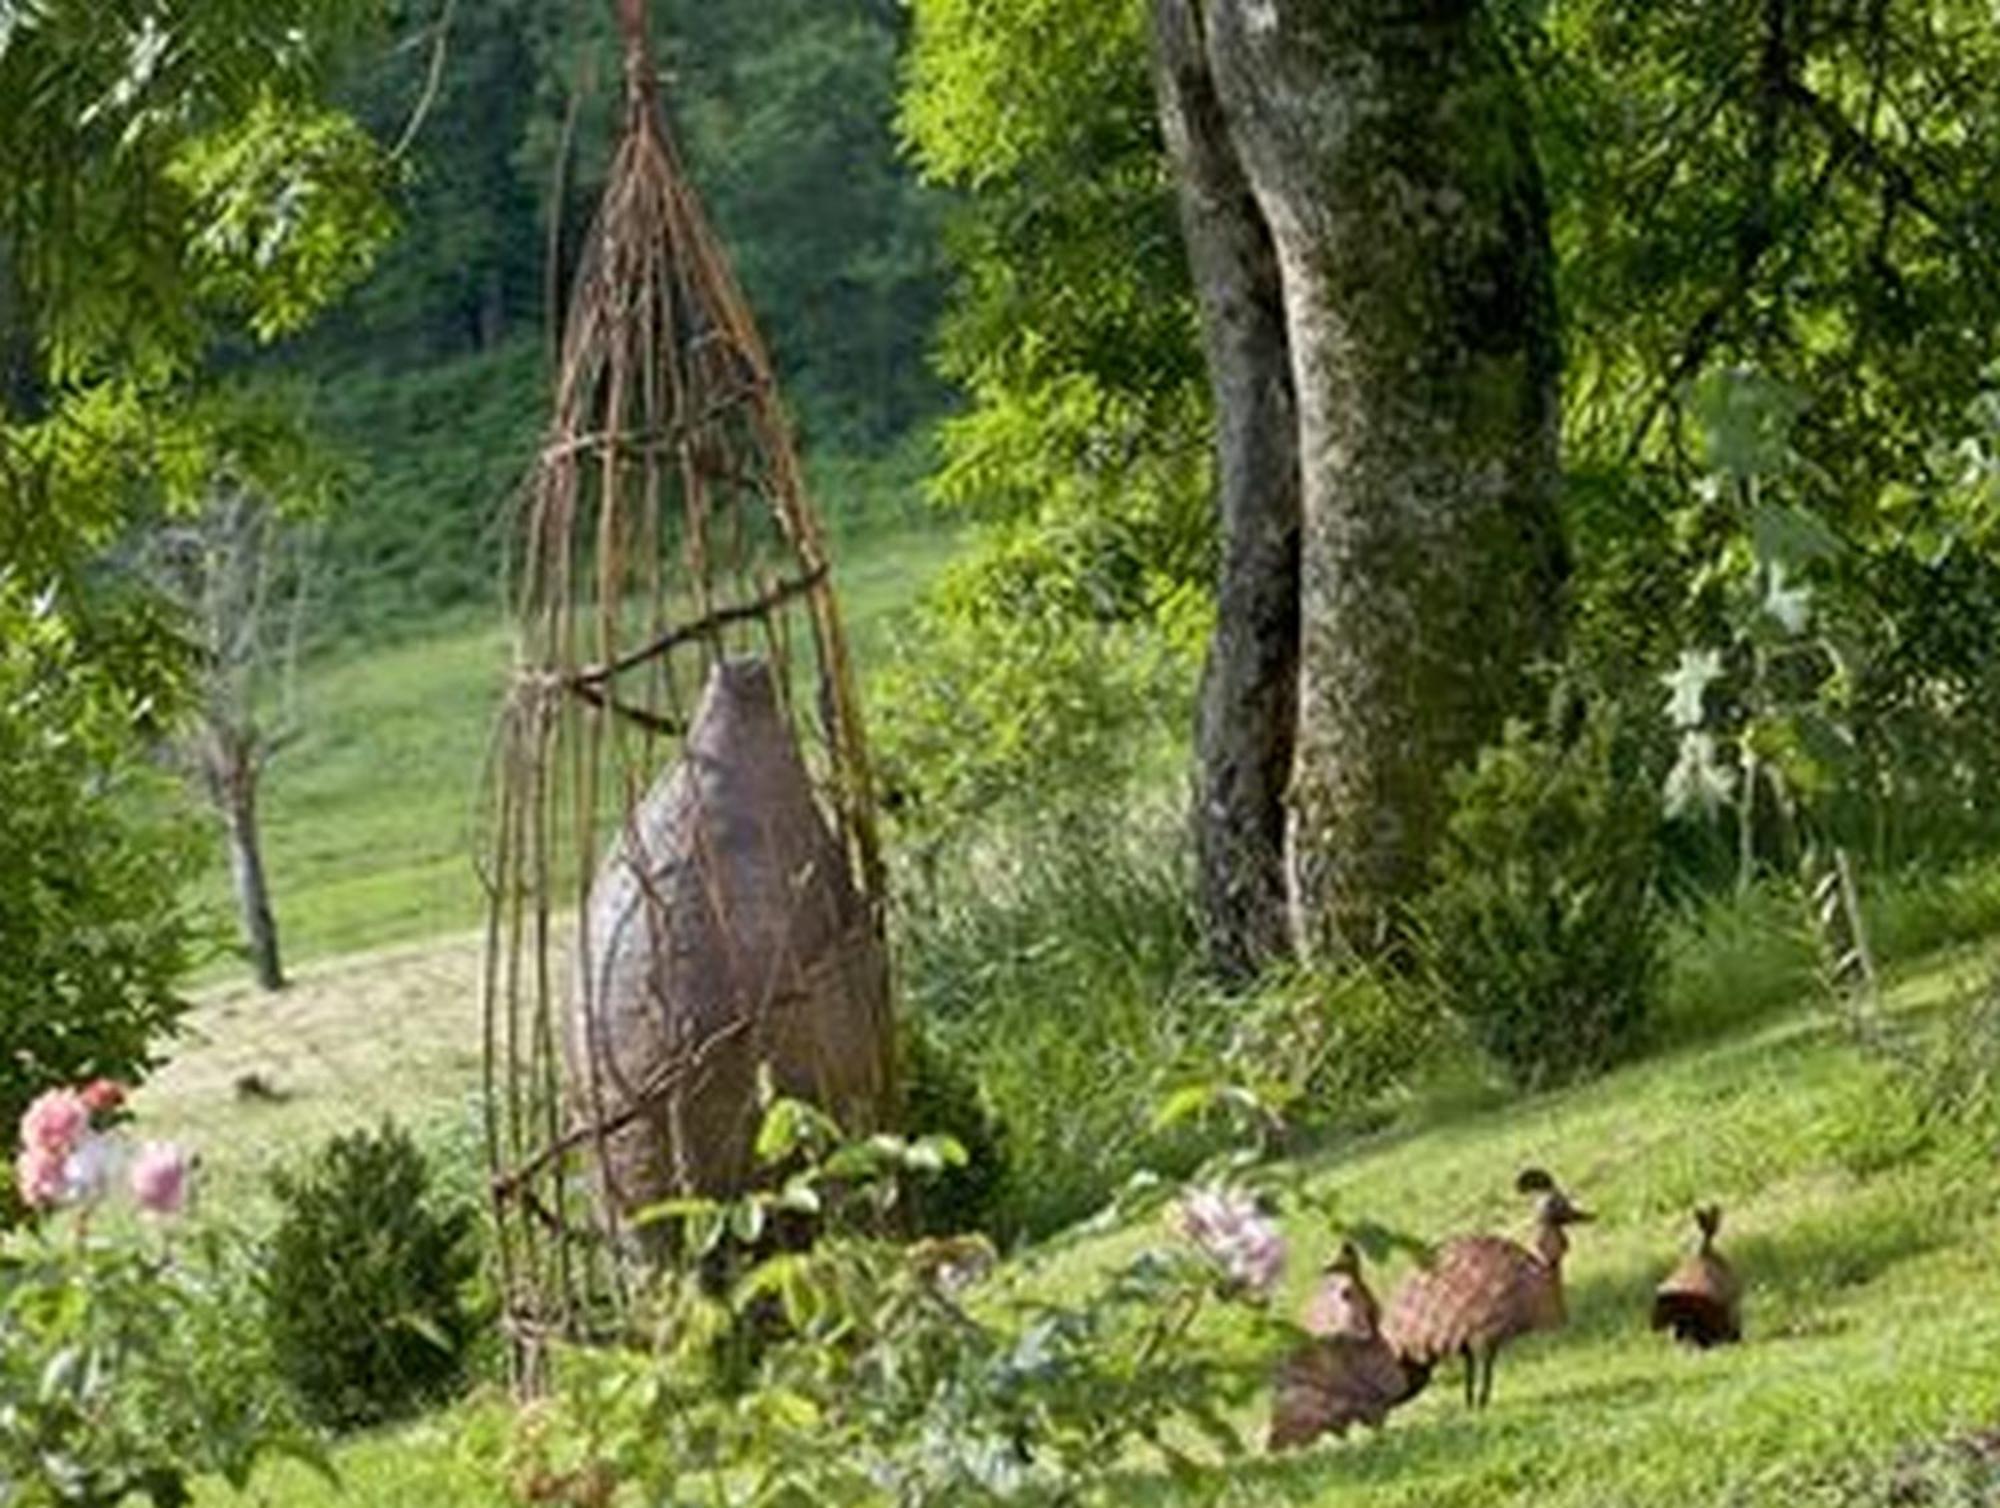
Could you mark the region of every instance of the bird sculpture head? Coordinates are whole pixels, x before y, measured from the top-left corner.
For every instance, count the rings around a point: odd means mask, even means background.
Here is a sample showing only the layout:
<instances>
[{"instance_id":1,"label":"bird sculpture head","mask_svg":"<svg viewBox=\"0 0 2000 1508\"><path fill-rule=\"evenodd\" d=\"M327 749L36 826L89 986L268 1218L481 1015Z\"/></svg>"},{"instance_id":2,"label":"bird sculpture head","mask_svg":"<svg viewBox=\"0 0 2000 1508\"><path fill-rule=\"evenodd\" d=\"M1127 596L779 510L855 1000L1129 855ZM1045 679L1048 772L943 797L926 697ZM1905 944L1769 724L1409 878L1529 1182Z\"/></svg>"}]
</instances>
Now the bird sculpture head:
<instances>
[{"instance_id":1,"label":"bird sculpture head","mask_svg":"<svg viewBox=\"0 0 2000 1508\"><path fill-rule=\"evenodd\" d=\"M1701 1235L1701 1250L1707 1253L1720 1229L1722 1213L1719 1205L1709 1204L1697 1208L1694 1212L1694 1218Z\"/></svg>"},{"instance_id":2,"label":"bird sculpture head","mask_svg":"<svg viewBox=\"0 0 2000 1508\"><path fill-rule=\"evenodd\" d=\"M1516 1192L1534 1196L1538 1246L1545 1258L1558 1262L1568 1245L1562 1234L1564 1227L1592 1221L1595 1217L1591 1212L1574 1204L1546 1171L1539 1168L1527 1168L1516 1177Z\"/></svg>"}]
</instances>

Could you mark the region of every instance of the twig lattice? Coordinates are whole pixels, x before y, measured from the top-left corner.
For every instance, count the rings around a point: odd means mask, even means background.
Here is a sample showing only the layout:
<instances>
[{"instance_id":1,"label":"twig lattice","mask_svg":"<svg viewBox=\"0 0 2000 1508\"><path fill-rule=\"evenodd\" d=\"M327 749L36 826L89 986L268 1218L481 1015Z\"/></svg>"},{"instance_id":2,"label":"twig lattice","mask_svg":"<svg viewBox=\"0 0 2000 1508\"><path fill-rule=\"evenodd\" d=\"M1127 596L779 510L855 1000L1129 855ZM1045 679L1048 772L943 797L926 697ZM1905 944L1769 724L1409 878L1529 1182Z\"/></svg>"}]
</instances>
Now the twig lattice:
<instances>
[{"instance_id":1,"label":"twig lattice","mask_svg":"<svg viewBox=\"0 0 2000 1508\"><path fill-rule=\"evenodd\" d=\"M626 46L627 112L607 187L572 287L547 439L525 495L516 565L517 660L497 742L486 875L490 904L483 986L486 1121L505 1310L517 1389L540 1390L548 1341L614 1334L626 1314L635 1253L616 1199L604 1197L608 1143L636 1119L701 1077L738 1034L761 1029L751 1016L689 1042L629 1083L587 1030L585 1050L565 1035L568 1012L592 1010L591 895L602 866L645 847L635 814L664 771L681 758L699 692L722 662L761 657L812 784L813 803L851 873L862 947L881 948L881 877L868 768L851 670L823 543L756 324L664 129L640 0L617 0ZM668 947L677 919L634 863L654 948ZM888 1083L889 1023L881 1019L870 1046Z\"/></svg>"}]
</instances>

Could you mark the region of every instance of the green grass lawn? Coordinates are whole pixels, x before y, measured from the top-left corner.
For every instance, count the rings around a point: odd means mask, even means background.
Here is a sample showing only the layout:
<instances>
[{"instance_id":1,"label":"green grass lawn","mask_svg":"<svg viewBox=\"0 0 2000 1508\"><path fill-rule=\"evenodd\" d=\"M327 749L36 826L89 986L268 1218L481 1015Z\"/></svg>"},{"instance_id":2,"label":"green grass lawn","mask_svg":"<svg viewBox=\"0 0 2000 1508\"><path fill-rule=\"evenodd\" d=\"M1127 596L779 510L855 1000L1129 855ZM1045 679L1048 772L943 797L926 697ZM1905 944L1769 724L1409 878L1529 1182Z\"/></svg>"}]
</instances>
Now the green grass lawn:
<instances>
[{"instance_id":1,"label":"green grass lawn","mask_svg":"<svg viewBox=\"0 0 2000 1508\"><path fill-rule=\"evenodd\" d=\"M489 620L447 622L422 640L330 657L309 667L301 679L303 736L271 765L261 796L266 855L283 946L289 963L461 931L477 924L482 902L473 867L483 777L510 652L498 614ZM863 671L882 648L895 612L909 605L954 547L955 535L932 526L870 533L838 549L836 567L856 658ZM220 852L202 894L219 909L229 904ZM231 961L209 969L209 980L221 979L243 967Z\"/></svg>"},{"instance_id":2,"label":"green grass lawn","mask_svg":"<svg viewBox=\"0 0 2000 1508\"><path fill-rule=\"evenodd\" d=\"M1504 1352L1491 1411L1468 1416L1451 1369L1380 1434L1218 1468L1206 1494L1139 1473L1122 1499L1136 1504L1229 1503L1424 1505L1881 1502L1885 1497L1838 1498L1829 1484L1841 1470L1882 1471L1901 1449L2000 1421L2000 1287L1992 1258L2000 1232L2000 1183L1986 1164L1911 1154L1884 1113L1883 1074L1817 1014L1788 1013L1623 1070L1587 1086L1499 1107L1437 1111L1314 1158L1309 1169L1348 1212L1432 1236L1522 1224L1511 1177L1524 1164L1546 1165L1600 1218L1579 1230L1569 1267L1570 1327ZM467 1505L494 1502L505 1411L490 1398L402 1430L359 1439L340 1450L341 1492L289 1467L263 1480L251 1500L275 1504ZM1748 1277L1746 1344L1706 1355L1681 1352L1644 1328L1649 1289L1685 1245L1690 1205L1713 1198L1726 1206L1724 1246ZM463 1067L398 1042L382 1015L399 1014L406 1033L414 1003L351 979L356 1048L325 1082L377 1061L383 1082L363 1072L361 1091L384 1099L470 1087ZM1892 996L1898 1012L1925 1012L1989 965L1982 951L1961 949L1909 972ZM260 1141L289 1140L277 1127L317 1123L314 1094L278 1107L223 1106L208 1128L233 1143L261 1116ZM140 1099L141 1128L179 1122L204 1082L194 1053ZM1039 1279L1057 1289L1159 1234L1151 1229L1121 1232L1058 1256ZM1333 1232L1296 1229L1287 1303L1302 1297ZM1252 1439L1262 1435L1261 1403L1241 1420ZM1385 1294L1402 1272L1373 1274ZM216 1488L202 1502L239 1501Z\"/></svg>"}]
</instances>

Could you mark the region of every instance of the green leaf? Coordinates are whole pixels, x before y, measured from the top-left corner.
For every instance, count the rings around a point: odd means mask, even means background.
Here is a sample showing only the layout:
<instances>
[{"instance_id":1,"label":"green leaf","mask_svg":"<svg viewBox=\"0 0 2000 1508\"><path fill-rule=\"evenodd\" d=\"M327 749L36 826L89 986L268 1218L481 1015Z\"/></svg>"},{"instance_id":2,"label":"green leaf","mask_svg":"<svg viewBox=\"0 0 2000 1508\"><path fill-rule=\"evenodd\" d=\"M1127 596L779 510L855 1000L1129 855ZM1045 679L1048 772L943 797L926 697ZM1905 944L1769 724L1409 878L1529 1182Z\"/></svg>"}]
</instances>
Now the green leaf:
<instances>
[{"instance_id":1,"label":"green leaf","mask_svg":"<svg viewBox=\"0 0 2000 1508\"><path fill-rule=\"evenodd\" d=\"M48 1359L41 1370L37 1397L45 1406L60 1397L76 1394L85 1372L88 1358L85 1348L78 1343L60 1346Z\"/></svg>"},{"instance_id":2,"label":"green leaf","mask_svg":"<svg viewBox=\"0 0 2000 1508\"><path fill-rule=\"evenodd\" d=\"M766 1214L764 1205L759 1198L751 1197L738 1202L731 1208L728 1221L730 1233L734 1239L746 1246L754 1246L765 1230Z\"/></svg>"},{"instance_id":3,"label":"green leaf","mask_svg":"<svg viewBox=\"0 0 2000 1508\"><path fill-rule=\"evenodd\" d=\"M439 1351L449 1353L454 1349L454 1342L430 1315L421 1312L407 1311L398 1315L393 1322L397 1327L417 1335Z\"/></svg>"},{"instance_id":4,"label":"green leaf","mask_svg":"<svg viewBox=\"0 0 2000 1508\"><path fill-rule=\"evenodd\" d=\"M970 1159L963 1145L952 1136L941 1134L930 1134L921 1137L907 1145L904 1152L904 1164L912 1170L928 1173L942 1173L946 1168L965 1167Z\"/></svg>"},{"instance_id":5,"label":"green leaf","mask_svg":"<svg viewBox=\"0 0 2000 1508\"><path fill-rule=\"evenodd\" d=\"M1843 541L1819 518L1801 508L1760 502L1751 511L1751 535L1759 561L1801 569L1838 558L1846 550Z\"/></svg>"},{"instance_id":6,"label":"green leaf","mask_svg":"<svg viewBox=\"0 0 2000 1508\"><path fill-rule=\"evenodd\" d=\"M823 1111L805 1102L790 1097L778 1096L771 1101L760 1125L754 1148L754 1155L760 1165L771 1166L784 1162L796 1155L808 1155L838 1143L841 1135L837 1123Z\"/></svg>"},{"instance_id":7,"label":"green leaf","mask_svg":"<svg viewBox=\"0 0 2000 1508\"><path fill-rule=\"evenodd\" d=\"M821 1213L823 1206L822 1198L807 1175L799 1175L789 1180L774 1200L774 1207L789 1212L813 1215Z\"/></svg>"},{"instance_id":8,"label":"green leaf","mask_svg":"<svg viewBox=\"0 0 2000 1508\"><path fill-rule=\"evenodd\" d=\"M762 1389L757 1396L757 1407L767 1421L779 1427L802 1433L819 1428L823 1418L823 1412L813 1399L793 1389L779 1386Z\"/></svg>"},{"instance_id":9,"label":"green leaf","mask_svg":"<svg viewBox=\"0 0 2000 1508\"><path fill-rule=\"evenodd\" d=\"M1709 372L1694 384L1690 396L1701 434L1705 463L1712 469L1738 479L1777 475L1791 461L1790 432L1805 405L1797 391L1753 369L1738 367Z\"/></svg>"},{"instance_id":10,"label":"green leaf","mask_svg":"<svg viewBox=\"0 0 2000 1508\"><path fill-rule=\"evenodd\" d=\"M1156 1133L1164 1132L1206 1113L1215 1103L1220 1087L1213 1083L1204 1082L1187 1085L1172 1092L1162 1100L1151 1118L1150 1129Z\"/></svg>"}]
</instances>

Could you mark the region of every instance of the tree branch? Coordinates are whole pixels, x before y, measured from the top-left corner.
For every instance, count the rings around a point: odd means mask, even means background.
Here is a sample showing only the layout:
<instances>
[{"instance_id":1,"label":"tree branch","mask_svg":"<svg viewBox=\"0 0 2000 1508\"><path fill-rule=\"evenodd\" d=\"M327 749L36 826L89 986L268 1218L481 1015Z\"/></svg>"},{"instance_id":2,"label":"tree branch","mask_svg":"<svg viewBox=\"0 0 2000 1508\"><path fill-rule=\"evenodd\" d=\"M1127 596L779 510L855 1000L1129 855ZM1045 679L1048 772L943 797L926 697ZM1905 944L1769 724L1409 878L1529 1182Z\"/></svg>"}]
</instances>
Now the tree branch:
<instances>
[{"instance_id":1,"label":"tree branch","mask_svg":"<svg viewBox=\"0 0 2000 1508\"><path fill-rule=\"evenodd\" d=\"M425 84L416 104L388 155L391 161L400 161L413 145L418 134L434 105L441 88L456 0L444 0L439 15L432 27L433 39Z\"/></svg>"}]
</instances>

